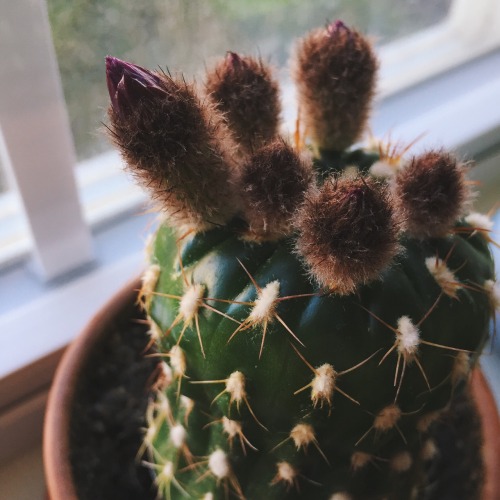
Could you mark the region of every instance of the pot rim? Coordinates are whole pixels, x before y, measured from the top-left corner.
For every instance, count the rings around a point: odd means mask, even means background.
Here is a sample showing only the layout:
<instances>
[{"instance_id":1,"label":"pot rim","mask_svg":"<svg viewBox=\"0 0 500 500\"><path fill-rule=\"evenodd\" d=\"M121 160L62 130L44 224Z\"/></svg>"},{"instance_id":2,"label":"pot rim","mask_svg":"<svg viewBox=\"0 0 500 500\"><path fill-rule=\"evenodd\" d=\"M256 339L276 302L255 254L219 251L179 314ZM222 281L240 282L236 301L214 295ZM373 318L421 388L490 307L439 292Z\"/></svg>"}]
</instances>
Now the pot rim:
<instances>
[{"instance_id":1,"label":"pot rim","mask_svg":"<svg viewBox=\"0 0 500 500\"><path fill-rule=\"evenodd\" d=\"M485 479L482 496L483 500L494 500L499 498L500 486L500 418L495 400L489 385L483 373L480 369L475 369L472 374L470 382L471 384L472 394L477 406L482 422L483 446L483 457L485 468Z\"/></svg>"},{"instance_id":2,"label":"pot rim","mask_svg":"<svg viewBox=\"0 0 500 500\"><path fill-rule=\"evenodd\" d=\"M69 437L71 409L78 380L95 345L106 332L116 316L126 307L137 300L137 294L141 284L140 278L135 278L130 281L108 300L105 304L92 318L85 328L67 348L56 371L47 402L43 433L43 460L49 500L77 500L78 498L72 475L70 460Z\"/></svg>"}]
</instances>

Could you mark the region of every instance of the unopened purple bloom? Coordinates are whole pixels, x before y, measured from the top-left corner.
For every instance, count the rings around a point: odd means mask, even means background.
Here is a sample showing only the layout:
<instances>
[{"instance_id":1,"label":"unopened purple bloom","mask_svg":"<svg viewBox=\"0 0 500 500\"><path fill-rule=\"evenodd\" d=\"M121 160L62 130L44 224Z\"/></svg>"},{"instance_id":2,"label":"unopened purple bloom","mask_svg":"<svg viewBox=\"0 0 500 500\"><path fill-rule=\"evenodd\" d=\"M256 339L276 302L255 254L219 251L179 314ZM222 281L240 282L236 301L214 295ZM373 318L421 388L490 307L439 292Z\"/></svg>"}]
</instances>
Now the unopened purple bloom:
<instances>
[{"instance_id":1,"label":"unopened purple bloom","mask_svg":"<svg viewBox=\"0 0 500 500\"><path fill-rule=\"evenodd\" d=\"M237 69L241 68L244 63L243 59L236 53L229 51L228 50L226 57L226 61L231 68L236 70Z\"/></svg>"},{"instance_id":2,"label":"unopened purple bloom","mask_svg":"<svg viewBox=\"0 0 500 500\"><path fill-rule=\"evenodd\" d=\"M139 66L126 62L114 57L106 56L106 67L107 85L113 108L117 112L121 114L136 104L141 98L151 96L151 93L162 92L161 81L159 77L153 73Z\"/></svg>"},{"instance_id":3,"label":"unopened purple bloom","mask_svg":"<svg viewBox=\"0 0 500 500\"><path fill-rule=\"evenodd\" d=\"M350 31L348 27L340 20L336 20L329 24L327 28L327 32L329 36L332 36L341 30Z\"/></svg>"}]
</instances>

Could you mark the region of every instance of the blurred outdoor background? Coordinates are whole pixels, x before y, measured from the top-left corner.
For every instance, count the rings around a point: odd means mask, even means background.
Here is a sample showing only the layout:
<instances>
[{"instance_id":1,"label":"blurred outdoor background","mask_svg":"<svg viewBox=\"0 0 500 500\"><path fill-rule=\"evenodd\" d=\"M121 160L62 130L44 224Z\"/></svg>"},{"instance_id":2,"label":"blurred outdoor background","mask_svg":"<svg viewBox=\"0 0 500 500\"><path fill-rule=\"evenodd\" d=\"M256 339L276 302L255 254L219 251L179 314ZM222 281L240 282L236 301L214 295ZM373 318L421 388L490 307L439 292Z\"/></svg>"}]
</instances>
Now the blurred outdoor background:
<instances>
[{"instance_id":1,"label":"blurred outdoor background","mask_svg":"<svg viewBox=\"0 0 500 500\"><path fill-rule=\"evenodd\" d=\"M126 2L122 0L48 0L49 17L78 159L87 159L110 148L101 130L108 100L104 69L104 57L109 54L149 68L167 68L173 72L182 71L188 79L195 77L201 82L204 67L229 50L261 56L280 69L286 66L294 40L308 30L339 18L372 36L376 44L383 44L439 22L446 16L452 0L316 0L308 2L300 0L148 0L141 2ZM0 191L5 190L8 184L0 166Z\"/></svg>"}]
</instances>

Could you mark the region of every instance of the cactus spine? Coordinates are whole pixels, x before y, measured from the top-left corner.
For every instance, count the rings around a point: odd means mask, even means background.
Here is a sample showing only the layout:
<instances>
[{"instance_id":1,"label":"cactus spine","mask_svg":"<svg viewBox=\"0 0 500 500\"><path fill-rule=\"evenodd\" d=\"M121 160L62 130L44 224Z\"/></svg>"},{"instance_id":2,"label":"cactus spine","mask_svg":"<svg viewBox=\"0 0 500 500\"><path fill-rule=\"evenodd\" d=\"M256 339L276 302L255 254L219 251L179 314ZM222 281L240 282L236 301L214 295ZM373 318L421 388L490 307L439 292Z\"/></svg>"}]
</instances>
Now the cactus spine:
<instances>
[{"instance_id":1,"label":"cactus spine","mask_svg":"<svg viewBox=\"0 0 500 500\"><path fill-rule=\"evenodd\" d=\"M495 288L486 221L469 212L470 193L463 164L444 151L435 151L394 163L390 175L382 179L370 174L384 158L361 149L349 149L365 128L378 65L370 44L362 35L338 21L324 29L315 30L299 42L293 68L309 146L292 145L279 134L278 86L263 62L230 53L208 74L203 96L191 84L109 57L107 61L111 134L131 170L151 192L164 216L152 244L140 298L147 314L160 361L144 439L160 494L169 499L182 498L213 499L235 497L252 499L297 498L341 500L409 498L420 486L424 462L432 460L436 450L430 432L455 393L461 390L488 336L489 322L495 302Z\"/></svg>"}]
</instances>

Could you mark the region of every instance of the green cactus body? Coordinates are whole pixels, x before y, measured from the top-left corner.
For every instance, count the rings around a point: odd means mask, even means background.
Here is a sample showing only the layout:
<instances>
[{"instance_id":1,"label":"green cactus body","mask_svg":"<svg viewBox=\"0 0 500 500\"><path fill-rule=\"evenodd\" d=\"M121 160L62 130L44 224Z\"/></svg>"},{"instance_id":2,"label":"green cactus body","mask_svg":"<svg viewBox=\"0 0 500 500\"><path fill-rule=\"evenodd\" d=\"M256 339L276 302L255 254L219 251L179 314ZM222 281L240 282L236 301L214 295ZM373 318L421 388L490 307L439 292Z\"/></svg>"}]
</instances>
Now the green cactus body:
<instances>
[{"instance_id":1,"label":"green cactus body","mask_svg":"<svg viewBox=\"0 0 500 500\"><path fill-rule=\"evenodd\" d=\"M406 160L390 145L374 151L345 148L364 132L377 64L368 40L339 21L308 35L299 45L294 70L301 112L312 142L309 148L297 132L294 147L277 134L278 86L262 62L230 53L209 76L204 99L191 84L112 58L107 58L110 132L132 172L149 190L165 216L149 247L149 265L139 297L150 323L159 361L143 444L161 496L170 499L250 499L404 500L418 498L427 462L433 460L432 426L462 389L488 337L489 320L496 303L493 263L489 250L489 221L483 216L468 213L469 188L464 176L465 166L444 151L432 151Z\"/></svg>"},{"instance_id":2,"label":"green cactus body","mask_svg":"<svg viewBox=\"0 0 500 500\"><path fill-rule=\"evenodd\" d=\"M158 432L150 441L158 464L175 463L175 481L163 483L167 496L201 498L208 493L223 498L224 486L249 498L330 498L334 492L348 492L353 498L392 494L391 498L406 498L404 492L421 465L420 455L428 426L421 422L445 408L458 382L468 371L451 376L465 354L470 366L487 337L490 311L487 293L465 287L459 289L458 298L447 297L426 265L426 259L446 259L459 284L480 284L492 279L493 270L487 243L480 234L451 236L422 242L406 237L402 242L404 249L379 280L360 288L358 293L339 297L312 286L289 238L275 243L254 244L242 241L232 229L218 229L176 242L170 228L162 226L156 236L151 262L161 268L148 313L162 332L171 332L160 339L160 351L168 354L175 345L183 352L186 367L183 375L176 373L164 392L171 410L154 412ZM421 342L413 359L398 361L398 348L387 354L394 347L401 317L406 317L419 329ZM161 295L184 297L194 284L203 285L203 296L197 300L195 315L186 329L184 320L178 320L180 299ZM248 319L261 292L274 283L276 293L269 318L252 326ZM230 465L227 474L218 479L207 462L215 451L222 450ZM229 393L225 383L236 371L244 375L244 395ZM168 437L172 425L182 425L187 434L180 449ZM382 409L394 406L401 411L395 422L375 422ZM239 422L241 434L229 435L222 424L223 417ZM293 467L296 475L288 479L279 477L278 466L285 462ZM306 436L291 437L292 430L299 424L310 426L313 436ZM181 394L195 403L188 416ZM400 468L406 469L406 451L411 458L407 470L398 471L397 458L402 456ZM187 453L195 457L191 468ZM266 335L261 353L264 329Z\"/></svg>"}]
</instances>

